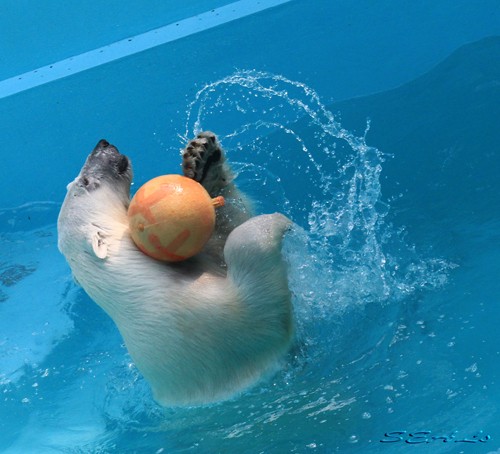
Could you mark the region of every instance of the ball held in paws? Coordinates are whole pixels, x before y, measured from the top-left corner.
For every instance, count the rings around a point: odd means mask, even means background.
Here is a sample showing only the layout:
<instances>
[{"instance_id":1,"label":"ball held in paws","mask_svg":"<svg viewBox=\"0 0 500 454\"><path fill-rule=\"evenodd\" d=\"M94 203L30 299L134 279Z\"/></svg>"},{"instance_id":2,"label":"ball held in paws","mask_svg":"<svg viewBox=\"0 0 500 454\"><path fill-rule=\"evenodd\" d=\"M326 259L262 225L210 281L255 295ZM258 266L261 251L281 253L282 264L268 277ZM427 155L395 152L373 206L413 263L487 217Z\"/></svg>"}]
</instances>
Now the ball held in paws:
<instances>
[{"instance_id":1,"label":"ball held in paws","mask_svg":"<svg viewBox=\"0 0 500 454\"><path fill-rule=\"evenodd\" d=\"M223 196L212 199L202 185L192 179L179 175L163 175L150 180L139 189L132 199L128 211L130 233L135 243L142 252L158 260L173 262L181 261L193 256L200 252L212 234L215 224L215 208L225 205Z\"/></svg>"}]
</instances>

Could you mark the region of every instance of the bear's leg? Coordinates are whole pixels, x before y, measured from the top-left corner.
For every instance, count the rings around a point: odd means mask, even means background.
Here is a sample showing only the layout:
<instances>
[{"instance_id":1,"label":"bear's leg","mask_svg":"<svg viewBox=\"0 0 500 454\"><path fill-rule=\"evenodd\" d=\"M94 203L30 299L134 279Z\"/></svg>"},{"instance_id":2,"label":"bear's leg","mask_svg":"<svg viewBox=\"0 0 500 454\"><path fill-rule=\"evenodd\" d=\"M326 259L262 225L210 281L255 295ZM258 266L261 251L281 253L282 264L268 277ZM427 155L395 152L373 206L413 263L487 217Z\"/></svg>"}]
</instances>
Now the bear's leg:
<instances>
[{"instance_id":1,"label":"bear's leg","mask_svg":"<svg viewBox=\"0 0 500 454\"><path fill-rule=\"evenodd\" d=\"M234 177L232 170L226 161L225 154L220 145L215 134L208 131L198 133L196 138L190 141L182 152L182 166L184 175L202 184L209 194L213 197L222 195L226 202L224 207L217 209L215 232L206 249L211 255L217 255L222 261L222 249L228 236L234 228L246 221L252 216L252 210L251 203L247 197L239 191L233 181Z\"/></svg>"},{"instance_id":2,"label":"bear's leg","mask_svg":"<svg viewBox=\"0 0 500 454\"><path fill-rule=\"evenodd\" d=\"M286 345L290 340L293 330L291 295L288 285L287 270L287 265L282 255L282 242L285 234L292 226L292 222L288 218L278 213L256 216L234 229L227 239L224 251L224 255L228 269L228 277L235 284L247 307L255 312L255 321L258 325L259 317L263 317L275 332L275 335L282 339Z\"/></svg>"}]
</instances>

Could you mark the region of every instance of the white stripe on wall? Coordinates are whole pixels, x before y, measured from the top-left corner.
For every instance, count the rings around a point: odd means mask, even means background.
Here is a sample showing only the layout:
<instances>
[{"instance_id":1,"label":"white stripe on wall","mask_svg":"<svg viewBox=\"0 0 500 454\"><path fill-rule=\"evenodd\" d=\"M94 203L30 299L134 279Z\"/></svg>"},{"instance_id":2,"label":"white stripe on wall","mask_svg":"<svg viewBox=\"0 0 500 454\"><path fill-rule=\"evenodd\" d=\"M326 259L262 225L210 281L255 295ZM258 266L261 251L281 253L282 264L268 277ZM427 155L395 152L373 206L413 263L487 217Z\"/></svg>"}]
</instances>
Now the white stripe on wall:
<instances>
[{"instance_id":1,"label":"white stripe on wall","mask_svg":"<svg viewBox=\"0 0 500 454\"><path fill-rule=\"evenodd\" d=\"M0 81L0 99L98 66L198 33L288 2L293 0L240 0L213 10L131 37L101 47L10 78Z\"/></svg>"}]
</instances>

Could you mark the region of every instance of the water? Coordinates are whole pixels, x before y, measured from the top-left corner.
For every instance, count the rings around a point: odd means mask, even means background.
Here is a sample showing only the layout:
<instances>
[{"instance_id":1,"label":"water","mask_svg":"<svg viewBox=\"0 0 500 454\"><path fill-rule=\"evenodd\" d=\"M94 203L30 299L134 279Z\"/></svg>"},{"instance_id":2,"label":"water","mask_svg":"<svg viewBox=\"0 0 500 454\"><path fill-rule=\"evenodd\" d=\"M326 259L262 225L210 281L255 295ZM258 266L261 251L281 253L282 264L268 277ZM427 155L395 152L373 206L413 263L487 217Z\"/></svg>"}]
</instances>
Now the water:
<instances>
[{"instance_id":1,"label":"water","mask_svg":"<svg viewBox=\"0 0 500 454\"><path fill-rule=\"evenodd\" d=\"M3 248L0 263L2 326L2 366L0 388L4 402L0 410L3 427L2 446L5 452L355 452L393 451L406 444L380 442L386 432L429 430L442 436L472 437L480 430L490 430L494 404L480 390L497 388L481 353L464 355L465 340L475 337L477 326L489 325L485 300L480 298L474 313L459 312L457 306L467 307L462 283L468 280L471 291L476 287L470 274L448 257L433 254L429 244L413 244L407 239L412 230L400 224L391 209L396 200L383 198L384 166L394 157L368 144L369 121L360 137L346 130L311 87L278 75L242 70L202 87L186 106L185 125L179 124L179 145L202 129L216 130L238 174L238 184L256 200L257 212L282 211L298 225L285 243L298 330L296 347L283 362L281 372L234 400L204 408L162 409L154 403L148 387L132 363L112 322L76 287L61 256L57 253L54 220L57 204L33 205L0 213L12 230L2 233ZM456 452L457 443L432 443L433 452ZM465 447L485 446L478 438ZM488 261L483 255L475 260Z\"/></svg>"}]
</instances>

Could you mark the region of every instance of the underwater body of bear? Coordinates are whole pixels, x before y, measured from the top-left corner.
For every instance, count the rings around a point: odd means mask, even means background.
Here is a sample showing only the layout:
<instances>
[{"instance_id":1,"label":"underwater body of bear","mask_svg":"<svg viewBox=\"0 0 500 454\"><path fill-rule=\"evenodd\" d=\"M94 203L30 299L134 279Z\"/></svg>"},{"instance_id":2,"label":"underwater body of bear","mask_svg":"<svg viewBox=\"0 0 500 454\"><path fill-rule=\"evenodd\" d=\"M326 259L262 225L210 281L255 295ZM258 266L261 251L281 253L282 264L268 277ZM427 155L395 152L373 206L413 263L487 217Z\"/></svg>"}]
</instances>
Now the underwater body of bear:
<instances>
[{"instance_id":1,"label":"underwater body of bear","mask_svg":"<svg viewBox=\"0 0 500 454\"><path fill-rule=\"evenodd\" d=\"M251 217L250 205L234 184L230 168L214 134L205 131L189 143L182 153L184 175L200 182L212 197L223 195L229 203L218 210L214 234L202 253L191 259L175 264L163 263L147 256L136 247L130 236L127 213L132 175L130 160L107 142L102 139L88 157L78 177L68 185L67 192L58 220L58 247L66 258L76 279L88 294L115 322L137 367L151 385L155 399L163 405L199 405L229 398L257 382L263 375L272 371L289 348L293 337L293 317L286 265L281 253L282 238L292 223L280 213Z\"/></svg>"}]
</instances>

